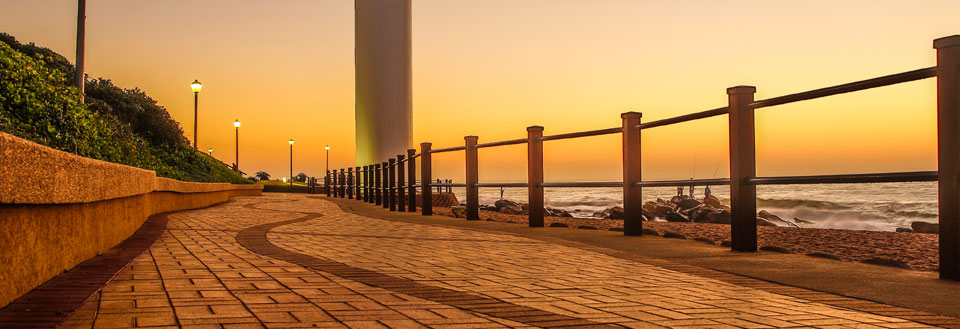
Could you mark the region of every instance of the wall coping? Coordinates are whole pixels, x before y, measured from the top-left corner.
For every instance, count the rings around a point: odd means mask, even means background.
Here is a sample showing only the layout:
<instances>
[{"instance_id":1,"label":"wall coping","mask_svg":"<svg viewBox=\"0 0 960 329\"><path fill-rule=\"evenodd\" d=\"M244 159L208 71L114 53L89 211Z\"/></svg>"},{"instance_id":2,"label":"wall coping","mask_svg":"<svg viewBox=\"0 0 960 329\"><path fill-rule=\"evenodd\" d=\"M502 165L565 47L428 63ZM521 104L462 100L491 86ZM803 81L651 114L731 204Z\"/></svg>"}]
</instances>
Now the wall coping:
<instances>
[{"instance_id":1,"label":"wall coping","mask_svg":"<svg viewBox=\"0 0 960 329\"><path fill-rule=\"evenodd\" d=\"M200 193L230 190L263 189L257 184L201 183L195 182L185 182L156 176L154 171L83 157L55 149L5 133L0 132L0 204L51 204L86 203L144 194L156 191L183 193Z\"/></svg>"}]
</instances>

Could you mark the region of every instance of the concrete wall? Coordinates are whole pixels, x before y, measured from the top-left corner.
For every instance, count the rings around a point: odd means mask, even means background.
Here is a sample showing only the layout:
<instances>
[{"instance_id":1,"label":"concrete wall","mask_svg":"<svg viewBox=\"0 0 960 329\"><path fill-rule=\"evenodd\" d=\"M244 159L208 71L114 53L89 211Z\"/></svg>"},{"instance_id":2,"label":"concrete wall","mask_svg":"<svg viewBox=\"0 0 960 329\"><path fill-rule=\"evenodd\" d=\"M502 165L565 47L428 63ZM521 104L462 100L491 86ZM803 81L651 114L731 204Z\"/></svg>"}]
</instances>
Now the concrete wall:
<instances>
[{"instance_id":1,"label":"concrete wall","mask_svg":"<svg viewBox=\"0 0 960 329\"><path fill-rule=\"evenodd\" d=\"M260 195L261 185L239 185L216 183L191 183L156 177L152 171L85 158L53 149L0 132L0 239L0 307L5 306L18 297L60 273L115 246L134 233L149 216L157 213L203 207L227 201L231 196Z\"/></svg>"}]
</instances>

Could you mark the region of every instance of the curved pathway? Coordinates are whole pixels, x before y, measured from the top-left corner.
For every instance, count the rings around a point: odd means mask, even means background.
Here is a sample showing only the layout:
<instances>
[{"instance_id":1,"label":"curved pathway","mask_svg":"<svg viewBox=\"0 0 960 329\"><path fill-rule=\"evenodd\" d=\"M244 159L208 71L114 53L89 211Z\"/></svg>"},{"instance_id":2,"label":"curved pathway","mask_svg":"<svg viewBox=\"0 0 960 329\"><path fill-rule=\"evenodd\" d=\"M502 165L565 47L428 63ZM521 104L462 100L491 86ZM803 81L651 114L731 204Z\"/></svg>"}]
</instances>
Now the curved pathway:
<instances>
[{"instance_id":1,"label":"curved pathway","mask_svg":"<svg viewBox=\"0 0 960 329\"><path fill-rule=\"evenodd\" d=\"M319 327L382 328L602 327L660 328L665 327L740 328L793 327L913 328L925 326L897 318L850 310L728 283L571 247L514 236L381 220L344 212L333 203L300 195L269 194L259 197L240 197L216 207L171 214L165 231L149 249L140 255L60 327L71 328L159 327L210 328L315 328Z\"/></svg>"}]
</instances>

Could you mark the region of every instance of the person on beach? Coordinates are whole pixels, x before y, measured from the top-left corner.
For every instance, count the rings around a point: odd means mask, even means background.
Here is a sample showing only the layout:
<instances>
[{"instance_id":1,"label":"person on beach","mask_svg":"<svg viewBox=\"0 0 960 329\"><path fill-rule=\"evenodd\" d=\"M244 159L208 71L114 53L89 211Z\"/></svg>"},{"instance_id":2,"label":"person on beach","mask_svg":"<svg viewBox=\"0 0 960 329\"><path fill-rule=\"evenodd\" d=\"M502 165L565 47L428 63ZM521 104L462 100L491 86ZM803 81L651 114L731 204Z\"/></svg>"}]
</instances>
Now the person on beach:
<instances>
[{"instance_id":1,"label":"person on beach","mask_svg":"<svg viewBox=\"0 0 960 329\"><path fill-rule=\"evenodd\" d=\"M681 186L677 186L677 196L682 196L683 194L683 187Z\"/></svg>"},{"instance_id":2,"label":"person on beach","mask_svg":"<svg viewBox=\"0 0 960 329\"><path fill-rule=\"evenodd\" d=\"M503 200L504 192L504 187L500 187L500 200Z\"/></svg>"},{"instance_id":3,"label":"person on beach","mask_svg":"<svg viewBox=\"0 0 960 329\"><path fill-rule=\"evenodd\" d=\"M712 193L711 189L709 185L708 184L705 188L705 197L708 197L712 195Z\"/></svg>"},{"instance_id":4,"label":"person on beach","mask_svg":"<svg viewBox=\"0 0 960 329\"><path fill-rule=\"evenodd\" d=\"M694 197L694 184L691 182L691 185L689 187L689 195L690 197ZM692 182L693 178L691 178L691 180Z\"/></svg>"}]
</instances>

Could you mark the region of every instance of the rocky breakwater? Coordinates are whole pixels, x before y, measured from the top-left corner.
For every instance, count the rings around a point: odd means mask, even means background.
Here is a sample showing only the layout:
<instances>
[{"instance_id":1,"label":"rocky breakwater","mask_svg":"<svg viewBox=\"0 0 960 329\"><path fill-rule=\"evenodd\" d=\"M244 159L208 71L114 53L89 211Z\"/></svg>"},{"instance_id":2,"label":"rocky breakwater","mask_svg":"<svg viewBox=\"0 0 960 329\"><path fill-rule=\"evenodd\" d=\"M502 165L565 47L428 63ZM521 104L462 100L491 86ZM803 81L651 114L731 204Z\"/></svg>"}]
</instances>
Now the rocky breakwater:
<instances>
[{"instance_id":1,"label":"rocky breakwater","mask_svg":"<svg viewBox=\"0 0 960 329\"><path fill-rule=\"evenodd\" d=\"M529 205L526 203L520 203L505 199L500 199L495 202L494 205L481 205L480 210L494 211L506 214L517 215L524 215L529 214ZM561 217L573 217L570 213L565 210L556 208L544 207L544 216Z\"/></svg>"},{"instance_id":2,"label":"rocky breakwater","mask_svg":"<svg viewBox=\"0 0 960 329\"><path fill-rule=\"evenodd\" d=\"M691 196L681 195L672 197L669 201L658 198L656 201L649 201L644 204L641 211L643 219L647 221L688 222L723 224L730 224L731 218L730 207L721 203L719 199L713 196L707 196L702 199L697 199ZM757 215L757 226L799 227L803 224L811 224L811 222L797 218L790 220L785 220L762 209ZM607 219L624 219L623 207L613 207L600 212L595 213L593 217Z\"/></svg>"}]
</instances>

